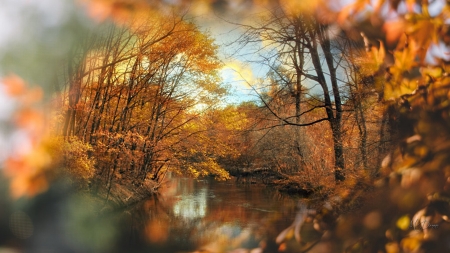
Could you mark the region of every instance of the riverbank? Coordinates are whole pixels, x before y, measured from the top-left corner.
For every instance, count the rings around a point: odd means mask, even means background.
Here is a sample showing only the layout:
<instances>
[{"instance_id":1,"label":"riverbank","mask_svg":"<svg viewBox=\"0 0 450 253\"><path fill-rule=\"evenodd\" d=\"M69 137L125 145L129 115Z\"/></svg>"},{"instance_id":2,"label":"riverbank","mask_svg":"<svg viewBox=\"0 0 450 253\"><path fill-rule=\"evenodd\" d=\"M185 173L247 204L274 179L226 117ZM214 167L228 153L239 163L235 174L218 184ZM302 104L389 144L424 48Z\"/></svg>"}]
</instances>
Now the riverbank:
<instances>
[{"instance_id":1,"label":"riverbank","mask_svg":"<svg viewBox=\"0 0 450 253\"><path fill-rule=\"evenodd\" d=\"M104 202L104 206L103 210L112 209L116 209L125 208L137 203L157 193L157 189L160 185L154 181L146 179L142 184L138 185L133 184L129 181L124 180L120 182L113 182L110 187L105 184L104 186L98 185L93 193L95 197Z\"/></svg>"},{"instance_id":2,"label":"riverbank","mask_svg":"<svg viewBox=\"0 0 450 253\"><path fill-rule=\"evenodd\" d=\"M236 182L246 184L261 184L272 187L276 189L280 192L285 193L291 195L296 195L306 197L310 196L321 189L321 187L315 187L309 183L302 179L301 175L290 175L276 171L272 170L269 168L258 168L254 169L235 169L229 172L235 178Z\"/></svg>"}]
</instances>

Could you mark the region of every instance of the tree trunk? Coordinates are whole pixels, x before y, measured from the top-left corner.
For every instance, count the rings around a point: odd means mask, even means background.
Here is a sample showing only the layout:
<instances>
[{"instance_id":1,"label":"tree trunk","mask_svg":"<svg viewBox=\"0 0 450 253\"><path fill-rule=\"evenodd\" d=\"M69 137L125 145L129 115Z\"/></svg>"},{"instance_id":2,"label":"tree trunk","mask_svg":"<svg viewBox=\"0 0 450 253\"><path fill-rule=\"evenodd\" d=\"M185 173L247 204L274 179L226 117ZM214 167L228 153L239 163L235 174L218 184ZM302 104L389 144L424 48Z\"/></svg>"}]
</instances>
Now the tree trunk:
<instances>
[{"instance_id":1,"label":"tree trunk","mask_svg":"<svg viewBox=\"0 0 450 253\"><path fill-rule=\"evenodd\" d=\"M320 27L316 27L314 31L311 27L308 32L311 39L309 41L309 48L312 62L316 71L318 80L323 92L324 101L326 114L331 128L335 162L334 167L335 181L341 181L345 180L344 172L345 168L345 164L342 139L341 126L342 108L336 76L336 71L333 65L333 60L330 45L328 39L321 36ZM330 79L332 83L334 98L334 107L333 105L325 76L321 62L318 46L318 40L321 44L321 47L324 52L327 63L330 73Z\"/></svg>"}]
</instances>

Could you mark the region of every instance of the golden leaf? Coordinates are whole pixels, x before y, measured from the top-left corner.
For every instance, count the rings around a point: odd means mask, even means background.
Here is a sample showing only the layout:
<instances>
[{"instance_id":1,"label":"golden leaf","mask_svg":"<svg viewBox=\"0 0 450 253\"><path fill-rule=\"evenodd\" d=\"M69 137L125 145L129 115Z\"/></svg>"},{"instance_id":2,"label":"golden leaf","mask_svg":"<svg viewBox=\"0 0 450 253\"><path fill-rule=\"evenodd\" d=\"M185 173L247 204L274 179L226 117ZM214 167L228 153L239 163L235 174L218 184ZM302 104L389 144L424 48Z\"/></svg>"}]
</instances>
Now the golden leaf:
<instances>
[{"instance_id":1,"label":"golden leaf","mask_svg":"<svg viewBox=\"0 0 450 253\"><path fill-rule=\"evenodd\" d=\"M410 225L411 220L409 216L407 215L405 215L401 217L397 220L396 225L399 228L403 230L408 230Z\"/></svg>"},{"instance_id":2,"label":"golden leaf","mask_svg":"<svg viewBox=\"0 0 450 253\"><path fill-rule=\"evenodd\" d=\"M437 78L442 77L443 73L443 69L440 67L439 67L428 66L421 69L421 72L423 76L430 76L434 78Z\"/></svg>"},{"instance_id":3,"label":"golden leaf","mask_svg":"<svg viewBox=\"0 0 450 253\"><path fill-rule=\"evenodd\" d=\"M384 62L385 56L386 54L384 45L380 41L380 45L379 49L372 47L371 51L377 67L380 67Z\"/></svg>"}]
</instances>

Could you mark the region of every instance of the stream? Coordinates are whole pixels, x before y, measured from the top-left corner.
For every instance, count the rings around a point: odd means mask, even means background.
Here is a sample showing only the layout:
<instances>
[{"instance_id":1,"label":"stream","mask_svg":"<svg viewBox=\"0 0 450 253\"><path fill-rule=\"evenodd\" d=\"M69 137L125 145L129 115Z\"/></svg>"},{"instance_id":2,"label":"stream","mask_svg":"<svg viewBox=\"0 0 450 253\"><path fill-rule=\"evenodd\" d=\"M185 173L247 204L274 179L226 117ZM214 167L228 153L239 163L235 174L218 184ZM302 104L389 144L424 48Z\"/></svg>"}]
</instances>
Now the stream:
<instances>
[{"instance_id":1,"label":"stream","mask_svg":"<svg viewBox=\"0 0 450 253\"><path fill-rule=\"evenodd\" d=\"M161 190L159 195L146 200L127 211L121 218L121 235L120 247L139 252L159 252L163 253L178 252L223 252L249 252L262 247L269 248L276 248L275 239L279 232L291 224L295 216L298 199L282 195L278 192L262 185L250 184L238 184L233 180L222 182L218 182L211 179L196 180L188 178L172 178Z\"/></svg>"},{"instance_id":2,"label":"stream","mask_svg":"<svg viewBox=\"0 0 450 253\"><path fill-rule=\"evenodd\" d=\"M188 252L245 253L278 252L279 245L274 241L281 232L292 224L297 214L299 199L281 194L277 191L263 185L238 183L233 180L218 182L211 179L169 178L157 195L152 196L126 209L118 210L101 210L108 207L96 200L80 194L72 194L73 190L64 183L54 185L45 193L37 196L31 200L22 199L15 202L8 202L8 197L0 191L0 253L39 252L96 253L179 253Z\"/></svg>"}]
</instances>

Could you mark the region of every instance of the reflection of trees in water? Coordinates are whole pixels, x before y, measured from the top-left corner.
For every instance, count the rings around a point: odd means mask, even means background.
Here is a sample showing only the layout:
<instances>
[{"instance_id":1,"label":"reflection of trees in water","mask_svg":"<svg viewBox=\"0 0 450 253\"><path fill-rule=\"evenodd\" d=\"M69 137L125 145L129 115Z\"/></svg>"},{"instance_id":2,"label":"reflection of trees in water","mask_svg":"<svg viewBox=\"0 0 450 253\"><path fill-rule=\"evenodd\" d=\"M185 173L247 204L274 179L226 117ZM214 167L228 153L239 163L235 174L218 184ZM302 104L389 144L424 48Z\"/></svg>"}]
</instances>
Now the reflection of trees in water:
<instances>
[{"instance_id":1,"label":"reflection of trees in water","mask_svg":"<svg viewBox=\"0 0 450 253\"><path fill-rule=\"evenodd\" d=\"M179 199L179 193L186 194L193 191L194 184L188 183L173 182L172 186L169 184L161 193L153 196L148 199L121 213L119 219L121 220L123 233L121 243L123 247L138 249L142 248L149 249L156 249L172 251L180 250L195 249L195 231L200 221L199 219L206 214L206 189L200 189L198 193L186 199Z\"/></svg>"},{"instance_id":2,"label":"reflection of trees in water","mask_svg":"<svg viewBox=\"0 0 450 253\"><path fill-rule=\"evenodd\" d=\"M201 188L198 193L190 195L189 197L182 199L175 203L173 210L175 216L187 219L203 218L206 214L207 210L207 188Z\"/></svg>"},{"instance_id":3,"label":"reflection of trees in water","mask_svg":"<svg viewBox=\"0 0 450 253\"><path fill-rule=\"evenodd\" d=\"M295 207L296 201L278 194L277 192L253 185L251 188L236 184L188 180L175 180L165 190L128 210L124 211L120 215L122 230L121 248L129 248L133 250L150 250L162 252L193 251L197 249L207 249L214 252L224 252L241 248L252 249L260 247L260 243L276 245L274 239L280 231L292 223L291 217L296 211Z\"/></svg>"},{"instance_id":4,"label":"reflection of trees in water","mask_svg":"<svg viewBox=\"0 0 450 253\"><path fill-rule=\"evenodd\" d=\"M157 242L164 242L167 238L167 232L166 228L171 215L163 204L159 200L156 194L149 199L138 204L129 209L124 211L117 215L117 219L120 219L121 224L120 228L122 232L121 241L121 246L135 248L145 247L146 242L156 243Z\"/></svg>"}]
</instances>

